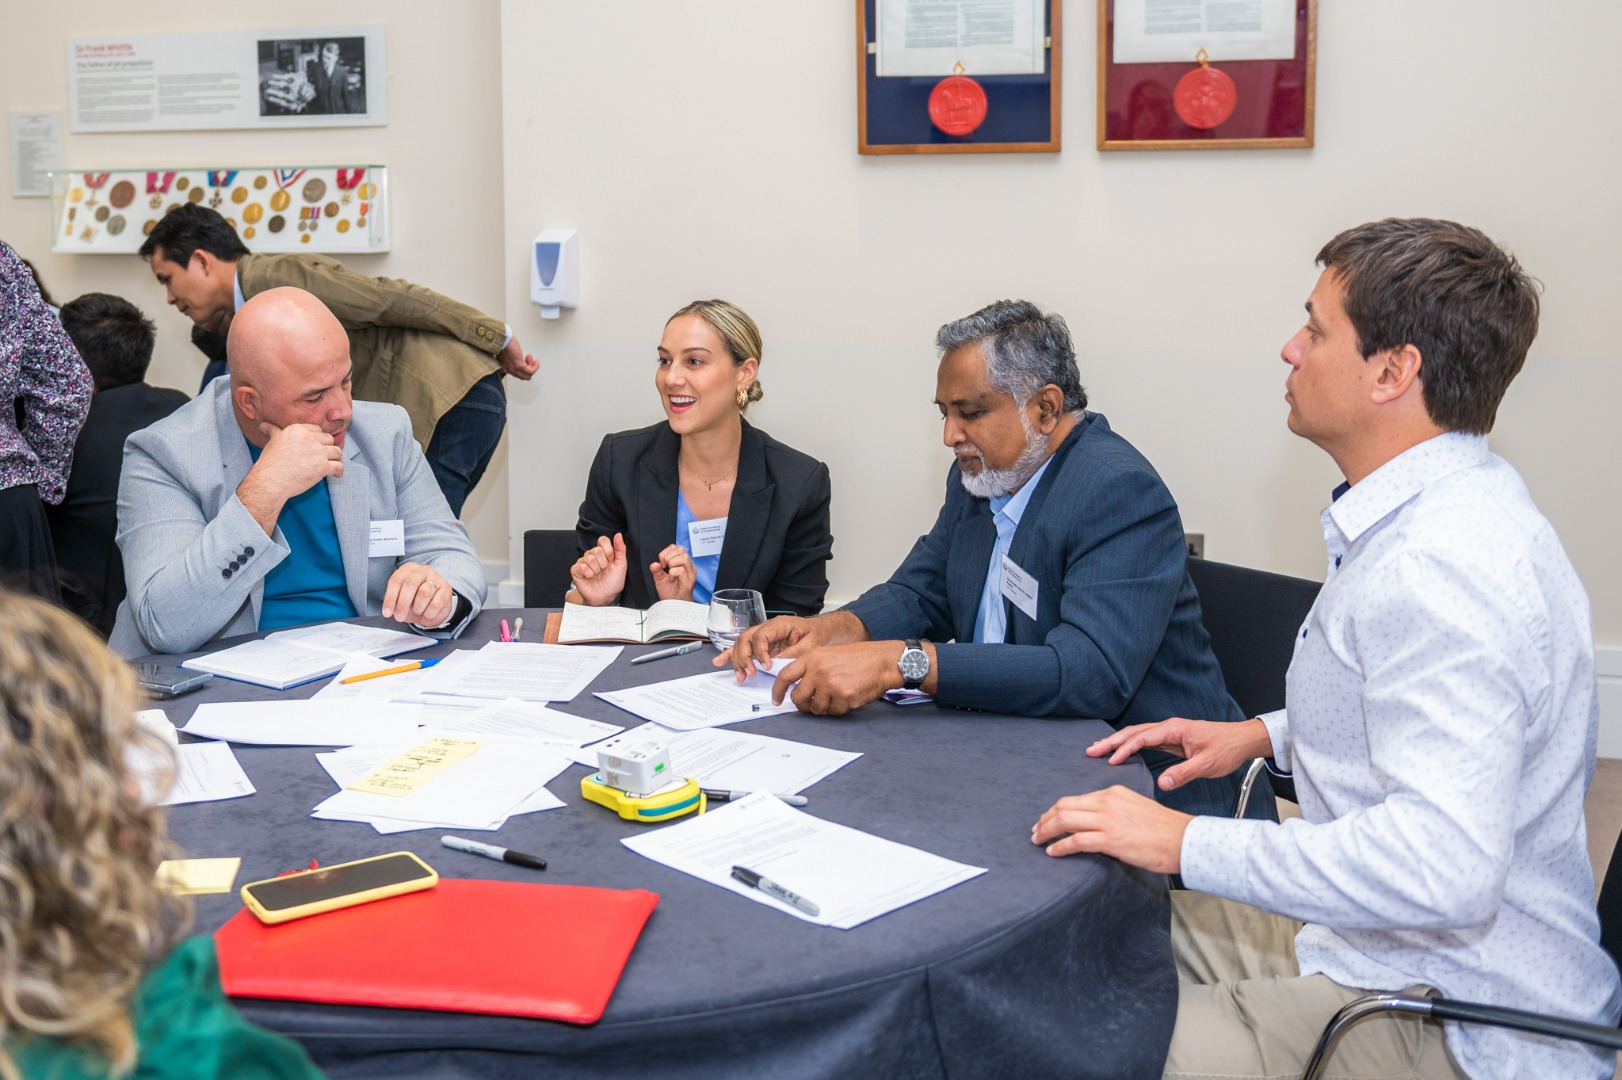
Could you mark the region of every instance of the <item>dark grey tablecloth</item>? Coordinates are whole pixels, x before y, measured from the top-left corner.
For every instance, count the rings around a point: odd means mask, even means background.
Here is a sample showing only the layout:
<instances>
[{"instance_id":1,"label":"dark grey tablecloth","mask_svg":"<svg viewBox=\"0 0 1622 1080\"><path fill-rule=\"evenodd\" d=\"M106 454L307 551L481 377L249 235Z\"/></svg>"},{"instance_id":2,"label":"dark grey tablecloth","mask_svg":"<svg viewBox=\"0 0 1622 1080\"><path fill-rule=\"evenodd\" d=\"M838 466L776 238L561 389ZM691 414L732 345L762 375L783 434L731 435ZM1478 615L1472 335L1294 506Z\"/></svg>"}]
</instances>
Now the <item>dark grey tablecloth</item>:
<instances>
[{"instance_id":1,"label":"dark grey tablecloth","mask_svg":"<svg viewBox=\"0 0 1622 1080\"><path fill-rule=\"evenodd\" d=\"M1036 720L878 702L841 721L793 715L750 721L739 729L861 752L864 756L807 790L810 813L989 870L985 875L846 932L813 926L635 855L616 841L644 829L582 800L577 784L587 770L573 766L550 785L567 808L512 818L500 832L474 836L546 857L550 868L539 873L444 849L437 830L381 836L365 824L313 821L307 812L335 789L308 749L238 746L235 753L259 792L245 799L173 808L170 832L195 857L242 855L240 883L301 867L410 848L446 876L650 889L661 896L603 1019L592 1027L506 1017L239 999L247 1017L297 1038L333 1077L733 1077L816 1078L1159 1077L1177 1003L1164 880L1091 855L1052 860L1028 841L1030 825L1058 797L1120 782L1148 794L1148 774L1137 762L1114 768L1085 757L1083 747L1108 729L1099 721ZM591 689L615 688L710 670L711 650L633 668L625 660L644 648L629 647ZM282 697L247 684L217 680L202 691L166 703L169 718L182 725L200 702ZM197 930L210 933L241 907L236 894L197 898ZM454 647L481 647L504 616L524 615L538 637L542 612L485 612ZM629 726L640 721L587 693L559 710ZM309 694L325 682L287 692Z\"/></svg>"}]
</instances>

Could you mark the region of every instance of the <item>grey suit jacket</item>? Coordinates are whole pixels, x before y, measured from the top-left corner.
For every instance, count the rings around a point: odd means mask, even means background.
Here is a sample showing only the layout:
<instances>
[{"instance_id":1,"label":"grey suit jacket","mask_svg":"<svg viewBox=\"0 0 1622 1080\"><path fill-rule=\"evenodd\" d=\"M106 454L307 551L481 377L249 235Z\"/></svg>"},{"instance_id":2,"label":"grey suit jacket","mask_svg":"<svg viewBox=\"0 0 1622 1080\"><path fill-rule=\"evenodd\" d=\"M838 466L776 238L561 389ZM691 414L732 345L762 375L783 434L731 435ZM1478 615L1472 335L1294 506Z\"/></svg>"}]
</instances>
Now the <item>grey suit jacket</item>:
<instances>
[{"instance_id":1,"label":"grey suit jacket","mask_svg":"<svg viewBox=\"0 0 1622 1080\"><path fill-rule=\"evenodd\" d=\"M123 554L128 593L118 612L110 646L124 656L193 651L215 638L257 631L265 575L291 553L279 527L269 539L234 492L253 464L248 447L231 409L229 379L217 379L198 397L162 421L132 436L126 444L119 490L117 542ZM358 613L377 616L391 573L406 560L432 566L473 606L469 617L435 637L456 637L481 606L486 593L482 571L463 526L453 517L411 433L409 418L398 406L356 401L343 453L344 475L327 481L350 599ZM368 557L370 521L404 520L405 556Z\"/></svg>"}]
</instances>

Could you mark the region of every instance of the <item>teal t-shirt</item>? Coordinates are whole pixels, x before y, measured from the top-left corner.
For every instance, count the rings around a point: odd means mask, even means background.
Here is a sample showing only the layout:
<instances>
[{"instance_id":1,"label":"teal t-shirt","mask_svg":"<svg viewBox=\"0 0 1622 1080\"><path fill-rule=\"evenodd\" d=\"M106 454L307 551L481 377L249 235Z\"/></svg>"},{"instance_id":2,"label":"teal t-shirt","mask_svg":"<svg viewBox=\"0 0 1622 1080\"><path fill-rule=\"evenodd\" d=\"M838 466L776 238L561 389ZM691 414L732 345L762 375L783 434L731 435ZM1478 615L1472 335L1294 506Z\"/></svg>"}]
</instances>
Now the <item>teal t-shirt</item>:
<instances>
[{"instance_id":1,"label":"teal t-shirt","mask_svg":"<svg viewBox=\"0 0 1622 1080\"><path fill-rule=\"evenodd\" d=\"M327 482L323 480L286 502L277 522L291 553L266 575L258 628L262 632L290 626L352 618L358 614L350 600ZM256 463L261 449L249 443L250 454Z\"/></svg>"},{"instance_id":2,"label":"teal t-shirt","mask_svg":"<svg viewBox=\"0 0 1622 1080\"><path fill-rule=\"evenodd\" d=\"M191 937L180 943L166 959L143 978L131 1007L138 1047L138 1064L127 1080L319 1080L323 1075L296 1042L245 1021L226 998L221 988L212 937ZM26 1039L9 1042L6 1047L23 1076L33 1080L108 1080L108 1063L82 1044L50 1039Z\"/></svg>"}]
</instances>

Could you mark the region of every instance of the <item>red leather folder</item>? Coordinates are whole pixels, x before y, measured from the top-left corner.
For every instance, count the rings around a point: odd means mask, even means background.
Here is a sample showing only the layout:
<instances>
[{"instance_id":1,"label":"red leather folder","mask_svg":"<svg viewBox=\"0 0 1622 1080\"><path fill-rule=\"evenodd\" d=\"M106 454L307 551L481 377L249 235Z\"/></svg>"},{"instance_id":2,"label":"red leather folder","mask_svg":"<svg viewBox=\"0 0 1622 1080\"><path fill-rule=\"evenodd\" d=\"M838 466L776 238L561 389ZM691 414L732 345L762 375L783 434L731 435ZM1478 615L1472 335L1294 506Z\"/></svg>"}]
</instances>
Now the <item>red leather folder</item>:
<instances>
[{"instance_id":1,"label":"red leather folder","mask_svg":"<svg viewBox=\"0 0 1622 1080\"><path fill-rule=\"evenodd\" d=\"M264 925L244 908L214 934L224 992L231 996L538 1017L588 1024L601 1018L639 935L660 897L650 891L443 878L435 888L274 925Z\"/></svg>"}]
</instances>

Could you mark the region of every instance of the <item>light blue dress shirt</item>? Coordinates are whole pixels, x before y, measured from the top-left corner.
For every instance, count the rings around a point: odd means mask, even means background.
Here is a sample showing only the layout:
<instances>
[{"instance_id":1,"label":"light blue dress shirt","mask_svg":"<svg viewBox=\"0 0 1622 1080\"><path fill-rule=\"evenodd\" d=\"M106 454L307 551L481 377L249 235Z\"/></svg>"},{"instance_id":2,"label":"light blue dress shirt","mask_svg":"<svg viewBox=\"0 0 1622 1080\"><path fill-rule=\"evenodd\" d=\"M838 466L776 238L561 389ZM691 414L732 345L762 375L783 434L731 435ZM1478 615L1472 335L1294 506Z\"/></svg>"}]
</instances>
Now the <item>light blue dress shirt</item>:
<instances>
[{"instance_id":1,"label":"light blue dress shirt","mask_svg":"<svg viewBox=\"0 0 1622 1080\"><path fill-rule=\"evenodd\" d=\"M1263 716L1277 764L1294 772L1302 818L1284 824L1196 817L1182 839L1182 877L1188 887L1240 900L1305 922L1294 944L1301 975L1321 973L1343 986L1395 990L1423 982L1457 998L1615 1024L1619 1008L1618 970L1600 948L1582 802L1595 766L1597 703L1589 602L1552 528L1536 509L1515 469L1489 452L1486 437L1451 431L1407 450L1346 491L1322 515L1329 574L1296 644L1287 679L1287 710ZM1451 1055L1470 1076L1594 1078L1613 1074L1615 1055L1497 1028L1459 1023L1444 1031Z\"/></svg>"},{"instance_id":2,"label":"light blue dress shirt","mask_svg":"<svg viewBox=\"0 0 1622 1080\"><path fill-rule=\"evenodd\" d=\"M720 558L719 554L703 556L692 556L695 572L695 582L692 600L697 603L708 603L713 594ZM676 543L692 554L689 526L697 520L678 488Z\"/></svg>"},{"instance_id":3,"label":"light blue dress shirt","mask_svg":"<svg viewBox=\"0 0 1622 1080\"><path fill-rule=\"evenodd\" d=\"M1004 643L1006 633L1006 609L1001 596L1002 560L1007 553L1024 511L1052 459L1051 457L1013 494L989 499L998 538L990 558L975 625L975 643Z\"/></svg>"}]
</instances>

